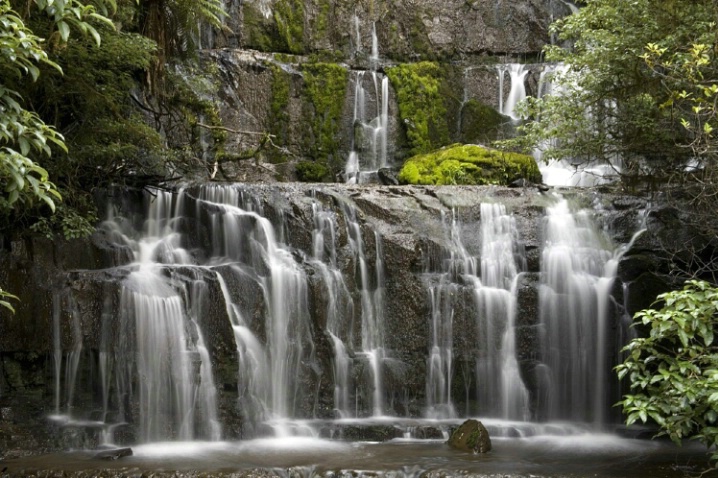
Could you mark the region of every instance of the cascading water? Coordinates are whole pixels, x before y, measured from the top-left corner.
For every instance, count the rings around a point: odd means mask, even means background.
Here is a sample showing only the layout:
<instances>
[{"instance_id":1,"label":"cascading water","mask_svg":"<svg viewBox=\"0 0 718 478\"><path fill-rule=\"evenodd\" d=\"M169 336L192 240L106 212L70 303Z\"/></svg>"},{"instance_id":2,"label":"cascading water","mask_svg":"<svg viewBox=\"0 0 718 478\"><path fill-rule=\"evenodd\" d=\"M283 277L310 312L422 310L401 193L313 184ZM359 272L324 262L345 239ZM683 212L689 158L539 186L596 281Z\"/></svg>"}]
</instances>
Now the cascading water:
<instances>
[{"instance_id":1,"label":"cascading water","mask_svg":"<svg viewBox=\"0 0 718 478\"><path fill-rule=\"evenodd\" d=\"M248 328L234 300L230 297L225 283L223 287L225 303L235 334L240 360L240 375L247 383L239 385L248 387L244 396L250 402L257 402L269 416L258 415L255 419L269 418L275 421L275 429L280 435L289 433L282 421L295 415L295 400L297 396L302 361L311 359L313 348L309 319L306 275L287 248L277 240L274 225L258 211L253 211L256 206L244 198L240 190L232 187L203 187L196 206L210 215L212 227L211 235L214 240L216 258L224 258L232 262L228 268L235 281L249 277L261 291L266 312L264 323L267 344L262 348ZM264 374L258 374L257 370L265 370Z\"/></svg>"},{"instance_id":2,"label":"cascading water","mask_svg":"<svg viewBox=\"0 0 718 478\"><path fill-rule=\"evenodd\" d=\"M515 111L517 104L526 98L525 79L528 72L523 64L512 63L507 65L501 65L497 67L499 75L500 112L505 115L510 117L515 121L521 119ZM504 102L503 95L503 86L506 70L510 74L511 86L508 96Z\"/></svg>"},{"instance_id":3,"label":"cascading water","mask_svg":"<svg viewBox=\"0 0 718 478\"><path fill-rule=\"evenodd\" d=\"M375 232L375 260L372 268L366 253L365 243L355 209L350 204L343 204L343 212L346 225L349 244L355 259L355 266L359 283L361 306L361 354L367 359L371 380L371 407L373 416L382 416L385 410L384 403L383 370L387 356L384 346L384 273L383 254L381 248L381 237Z\"/></svg>"},{"instance_id":4,"label":"cascading water","mask_svg":"<svg viewBox=\"0 0 718 478\"><path fill-rule=\"evenodd\" d=\"M354 71L354 103L352 124L353 130L352 147L345 168L345 178L347 183L358 184L371 181L377 170L387 167L387 161L389 117L389 81L387 77L377 71L379 64L379 49L375 23L372 26L372 43L370 61L371 71ZM355 24L358 32L358 18ZM375 111L370 112L373 105Z\"/></svg>"},{"instance_id":5,"label":"cascading water","mask_svg":"<svg viewBox=\"0 0 718 478\"><path fill-rule=\"evenodd\" d=\"M605 423L605 412L608 401L606 382L608 382L609 356L608 344L610 291L615 274L617 264L611 244L596 228L586 210L572 212L566 199L560 199L547 210L540 291L540 319L544 331L541 352L543 365L539 377L539 417L545 419L590 422L599 427Z\"/></svg>"},{"instance_id":6,"label":"cascading water","mask_svg":"<svg viewBox=\"0 0 718 478\"><path fill-rule=\"evenodd\" d=\"M581 435L609 428L609 406L619 390L609 379L621 345L609 332L619 326L610 294L622 248L614 248L594 224L593 211L572 209L564 199L510 190L475 189L452 190L411 188L400 198L396 189L323 186L210 185L188 187L174 194L154 191L143 233L133 234L119 216L106 224L108 242L134 255L98 280L107 296L96 304L102 312L96 340L85 334L82 298L63 288L55 300L60 341L57 410L75 416L74 429L98 429L103 423L80 419L78 409L87 405L89 387L97 396L93 416L123 432L103 435L104 443L131 444L138 457L174 449L216 456L243 456L250 463L306 463L308 453L322 461L327 451L339 446L351 470L367 445L320 442L318 436L354 440L400 438L402 447L427 447L407 440L438 437L465 417L479 417L493 436L520 446L531 443L550 444L553 461L558 439L574 445L584 439L605 443L607 435ZM528 228L545 221L543 251ZM386 215L405 213L409 222L382 222ZM465 466L439 452L440 466ZM403 226L420 219L422 237ZM371 446L380 453L400 446L392 442ZM99 378L82 363L95 356ZM421 196L426 209L419 213L412 202ZM199 443L222 438L244 442ZM151 444L174 439L193 443ZM72 337L74 317L81 333ZM426 253L420 266L417 246ZM393 200L398 207L377 207ZM392 467L391 459L376 466ZM278 439L267 439L271 428Z\"/></svg>"},{"instance_id":7,"label":"cascading water","mask_svg":"<svg viewBox=\"0 0 718 478\"><path fill-rule=\"evenodd\" d=\"M526 269L525 255L518 239L518 233L514 218L508 214L503 204L481 204L481 234L482 242L481 265L481 286L478 291L480 302L486 304L486 312L488 320L492 320L491 315L497 311L502 311L504 324L499 356L501 417L508 419L529 420L528 393L520 375L516 357L515 334L514 326L517 312L516 298L516 285L519 272Z\"/></svg>"},{"instance_id":8,"label":"cascading water","mask_svg":"<svg viewBox=\"0 0 718 478\"><path fill-rule=\"evenodd\" d=\"M314 221L314 227L312 233L312 263L319 270L326 292L325 315L327 332L330 336L332 343L334 355L334 408L339 418L353 416L350 399L351 395L351 362L343 336L350 345L353 341L351 332L354 313L354 306L351 295L342 274L337 265L337 222L335 213L322 207L321 203L315 201L312 205Z\"/></svg>"},{"instance_id":9,"label":"cascading water","mask_svg":"<svg viewBox=\"0 0 718 478\"><path fill-rule=\"evenodd\" d=\"M156 190L156 196L151 202L145 236L138 241L127 240L135 255L135 265L123 285L121 297L121 322L125 330L124 338L134 337L135 343L124 343L120 350L129 353L134 349L137 375L144 378L138 382L140 436L143 441L156 441L170 437L186 440L200 437L217 440L221 435L217 414L211 367L199 328L187 312L187 305L196 299L181 295L165 274L172 276L172 266L191 265L192 261L188 252L181 247L179 233L174 229L176 217L183 206L181 193L175 202L172 194Z\"/></svg>"},{"instance_id":10,"label":"cascading water","mask_svg":"<svg viewBox=\"0 0 718 478\"><path fill-rule=\"evenodd\" d=\"M477 320L481 354L477 360L477 375L478 403L483 404L484 410L493 415L508 419L529 420L528 393L519 374L515 353L515 336L514 325L516 310L516 298L515 285L519 271L525 268L525 260L518 242L518 233L513 219L502 204L481 204L481 279L476 281L475 292L479 312Z\"/></svg>"},{"instance_id":11,"label":"cascading water","mask_svg":"<svg viewBox=\"0 0 718 478\"><path fill-rule=\"evenodd\" d=\"M366 182L379 169L387 166L387 139L389 115L388 111L389 95L389 78L377 72L358 71L353 73L354 77L354 107L353 120L354 136L352 148L345 169L345 175L348 183L356 184ZM376 106L376 112L370 117L367 109L372 98ZM370 88L364 86L368 81Z\"/></svg>"},{"instance_id":12,"label":"cascading water","mask_svg":"<svg viewBox=\"0 0 718 478\"><path fill-rule=\"evenodd\" d=\"M438 280L432 283L430 269L426 274L430 281L427 286L429 293L431 318L431 343L428 360L427 392L427 406L426 415L431 418L452 418L456 416L456 411L451 397L454 353L453 346L453 322L460 289L459 281L462 276L477 276L477 260L468 253L461 239L460 224L456 215L456 211L452 211L452 216L449 222L444 214L441 219L448 239L448 247L440 260L441 270ZM431 261L427 261L427 265L431 266Z\"/></svg>"},{"instance_id":13,"label":"cascading water","mask_svg":"<svg viewBox=\"0 0 718 478\"><path fill-rule=\"evenodd\" d=\"M431 308L431 344L427 366L427 415L435 418L456 416L451 396L453 369L453 319L460 295L461 282L472 286L475 304L478 348L475 366L476 398L482 415L518 420L529 420L529 396L521 378L515 352L515 333L516 295L515 286L519 270L525 268L523 255L518 240L518 233L513 219L502 204L481 204L481 249L480 262L467 251L463 243L460 223L455 213L448 228L449 248L443 260L443 271L437 281L428 285Z\"/></svg>"}]
</instances>

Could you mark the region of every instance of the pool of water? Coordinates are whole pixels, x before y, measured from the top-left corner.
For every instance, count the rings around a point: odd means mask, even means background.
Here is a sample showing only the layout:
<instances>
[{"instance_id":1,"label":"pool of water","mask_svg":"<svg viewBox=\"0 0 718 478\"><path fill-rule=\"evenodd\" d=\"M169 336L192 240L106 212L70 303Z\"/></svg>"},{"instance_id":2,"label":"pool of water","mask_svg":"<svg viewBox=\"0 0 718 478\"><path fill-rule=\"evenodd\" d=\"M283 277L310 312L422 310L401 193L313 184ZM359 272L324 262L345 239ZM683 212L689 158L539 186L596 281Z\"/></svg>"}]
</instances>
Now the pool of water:
<instances>
[{"instance_id":1,"label":"pool of water","mask_svg":"<svg viewBox=\"0 0 718 478\"><path fill-rule=\"evenodd\" d=\"M343 477L379 476L384 477L437 477L460 476L516 478L520 477L549 478L676 478L698 473L708 468L706 449L693 444L680 448L664 442L623 438L614 435L586 434L559 436L538 435L525 438L492 438L493 449L490 453L479 455L466 454L449 448L443 440L397 439L382 443L364 442L346 442L308 437L267 438L235 442L168 442L133 446L133 455L113 461L94 459L95 451L77 451L1 461L2 476L56 476L52 472L61 470L65 476L152 476L216 476ZM709 472L703 478L718 477L718 472ZM102 474L93 474L92 470L102 470Z\"/></svg>"}]
</instances>

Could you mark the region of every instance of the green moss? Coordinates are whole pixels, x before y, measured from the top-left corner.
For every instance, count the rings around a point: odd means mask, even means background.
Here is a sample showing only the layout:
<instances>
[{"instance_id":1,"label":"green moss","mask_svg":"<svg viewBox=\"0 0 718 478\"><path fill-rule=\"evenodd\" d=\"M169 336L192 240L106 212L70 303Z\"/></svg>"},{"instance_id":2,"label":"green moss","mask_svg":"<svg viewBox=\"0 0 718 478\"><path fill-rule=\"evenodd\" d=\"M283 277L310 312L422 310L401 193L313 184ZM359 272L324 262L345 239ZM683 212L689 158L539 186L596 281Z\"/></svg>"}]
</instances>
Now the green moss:
<instances>
[{"instance_id":1,"label":"green moss","mask_svg":"<svg viewBox=\"0 0 718 478\"><path fill-rule=\"evenodd\" d=\"M305 13L303 0L277 0L273 7L273 16L280 36L283 42L287 52L298 54L304 52L304 29Z\"/></svg>"},{"instance_id":2,"label":"green moss","mask_svg":"<svg viewBox=\"0 0 718 478\"><path fill-rule=\"evenodd\" d=\"M243 34L246 39L245 47L267 52L280 52L296 54L302 54L305 50L305 33L304 29L305 17L305 11L304 2L300 0L277 0L273 6L271 18L265 18L258 8L250 2L243 6Z\"/></svg>"},{"instance_id":3,"label":"green moss","mask_svg":"<svg viewBox=\"0 0 718 478\"><path fill-rule=\"evenodd\" d=\"M473 449L474 448L479 444L480 436L480 432L478 428L476 428L476 429L472 431L466 441L467 446Z\"/></svg>"},{"instance_id":4,"label":"green moss","mask_svg":"<svg viewBox=\"0 0 718 478\"><path fill-rule=\"evenodd\" d=\"M308 131L305 137L305 150L308 155L318 161L325 163L331 168L337 168L341 159L338 153L341 143L340 126L348 79L348 72L346 68L340 65L331 63L318 63L303 65L305 105L308 109L304 116L308 122Z\"/></svg>"},{"instance_id":5,"label":"green moss","mask_svg":"<svg viewBox=\"0 0 718 478\"><path fill-rule=\"evenodd\" d=\"M416 10L416 14L410 18L410 22L408 26L408 36L410 43L410 47L419 58L428 59L432 59L436 56L432 45L429 38L419 10Z\"/></svg>"},{"instance_id":6,"label":"green moss","mask_svg":"<svg viewBox=\"0 0 718 478\"><path fill-rule=\"evenodd\" d=\"M436 63L426 62L403 64L387 69L387 74L397 95L400 117L404 125L412 155L426 153L447 144L449 139L444 99L440 93L443 76L442 70Z\"/></svg>"},{"instance_id":7,"label":"green moss","mask_svg":"<svg viewBox=\"0 0 718 478\"><path fill-rule=\"evenodd\" d=\"M315 0L317 7L317 15L312 26L312 35L318 39L327 36L328 32L331 13L331 2L328 0Z\"/></svg>"},{"instance_id":8,"label":"green moss","mask_svg":"<svg viewBox=\"0 0 718 478\"><path fill-rule=\"evenodd\" d=\"M277 65L272 64L269 68L272 74L271 90L272 94L269 115L269 123L268 127L269 131L274 137L274 143L278 146L283 147L288 145L289 141L289 134L290 120L288 110L290 96L291 80L290 75ZM283 162L287 159L278 148L272 148L267 154L269 161L275 163Z\"/></svg>"},{"instance_id":9,"label":"green moss","mask_svg":"<svg viewBox=\"0 0 718 478\"><path fill-rule=\"evenodd\" d=\"M301 161L296 166L296 172L298 180L305 182L320 182L326 179L329 175L329 170L326 165L318 162L310 161Z\"/></svg>"},{"instance_id":10,"label":"green moss","mask_svg":"<svg viewBox=\"0 0 718 478\"><path fill-rule=\"evenodd\" d=\"M497 111L493 108L482 103L473 98L464 104L461 113L461 121L460 140L465 143L490 143L502 137L503 126L507 124L510 126L510 119Z\"/></svg>"},{"instance_id":11,"label":"green moss","mask_svg":"<svg viewBox=\"0 0 718 478\"><path fill-rule=\"evenodd\" d=\"M338 63L345 59L345 56L343 52L339 50L319 50L311 54L306 57L308 63Z\"/></svg>"},{"instance_id":12,"label":"green moss","mask_svg":"<svg viewBox=\"0 0 718 478\"><path fill-rule=\"evenodd\" d=\"M278 50L280 41L278 32L275 24L267 20L259 10L251 2L243 5L243 34L245 38L245 46L249 48L256 49L262 51L274 51Z\"/></svg>"},{"instance_id":13,"label":"green moss","mask_svg":"<svg viewBox=\"0 0 718 478\"><path fill-rule=\"evenodd\" d=\"M406 161L399 175L400 182L411 184L425 184L444 185L451 184L484 185L488 184L501 185L506 185L517 179L524 178L532 182L541 182L541 174L535 161L531 156L521 154L488 149L477 145L465 145L457 144L431 153L415 156Z\"/></svg>"}]
</instances>

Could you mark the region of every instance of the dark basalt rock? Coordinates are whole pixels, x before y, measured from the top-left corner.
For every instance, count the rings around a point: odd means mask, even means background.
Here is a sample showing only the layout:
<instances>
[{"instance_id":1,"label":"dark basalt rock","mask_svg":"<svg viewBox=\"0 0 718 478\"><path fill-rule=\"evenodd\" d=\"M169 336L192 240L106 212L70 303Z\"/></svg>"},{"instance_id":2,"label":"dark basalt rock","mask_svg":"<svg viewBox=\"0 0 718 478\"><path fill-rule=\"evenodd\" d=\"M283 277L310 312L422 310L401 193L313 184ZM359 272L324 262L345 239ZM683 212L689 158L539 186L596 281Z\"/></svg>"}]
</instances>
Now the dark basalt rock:
<instances>
[{"instance_id":1,"label":"dark basalt rock","mask_svg":"<svg viewBox=\"0 0 718 478\"><path fill-rule=\"evenodd\" d=\"M94 459L109 460L116 460L125 457L134 455L132 449L128 447L120 448L101 451L94 455Z\"/></svg>"},{"instance_id":2,"label":"dark basalt rock","mask_svg":"<svg viewBox=\"0 0 718 478\"><path fill-rule=\"evenodd\" d=\"M390 168L382 168L377 171L378 177L382 184L387 185L398 185L399 183L397 176L397 172Z\"/></svg>"},{"instance_id":3,"label":"dark basalt rock","mask_svg":"<svg viewBox=\"0 0 718 478\"><path fill-rule=\"evenodd\" d=\"M473 419L470 419L466 421L457 429L452 433L451 437L447 443L452 448L462 451L471 452L475 454L480 453L488 453L492 448L491 441L487 430L481 422Z\"/></svg>"}]
</instances>

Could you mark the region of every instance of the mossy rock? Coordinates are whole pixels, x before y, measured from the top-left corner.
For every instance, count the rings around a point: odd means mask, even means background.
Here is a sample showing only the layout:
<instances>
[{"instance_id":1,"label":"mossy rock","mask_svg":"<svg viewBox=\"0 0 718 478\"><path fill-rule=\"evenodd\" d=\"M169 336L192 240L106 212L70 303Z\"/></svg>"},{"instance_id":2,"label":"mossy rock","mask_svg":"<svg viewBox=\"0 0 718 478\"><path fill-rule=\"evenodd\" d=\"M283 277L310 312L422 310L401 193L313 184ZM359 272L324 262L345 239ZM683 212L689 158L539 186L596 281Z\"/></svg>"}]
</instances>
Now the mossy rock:
<instances>
[{"instance_id":1,"label":"mossy rock","mask_svg":"<svg viewBox=\"0 0 718 478\"><path fill-rule=\"evenodd\" d=\"M481 422L474 419L468 419L460 427L453 432L447 444L452 448L462 451L470 452L475 454L480 453L488 453L492 448L492 446L488 431Z\"/></svg>"},{"instance_id":2,"label":"mossy rock","mask_svg":"<svg viewBox=\"0 0 718 478\"><path fill-rule=\"evenodd\" d=\"M386 69L386 73L396 94L400 118L402 123L406 129L406 134L412 154L420 154L425 153L449 143L449 133L447 123L447 109L442 91L447 89L442 87L446 81L445 69L437 63L425 62L402 64Z\"/></svg>"},{"instance_id":3,"label":"mossy rock","mask_svg":"<svg viewBox=\"0 0 718 478\"><path fill-rule=\"evenodd\" d=\"M535 183L541 183L541 174L537 164L533 157L523 154L499 151L476 145L466 145L457 144L426 154L418 155L408 159L404 164L399 174L399 181L404 184L443 185L508 185L514 181L522 178Z\"/></svg>"},{"instance_id":4,"label":"mossy rock","mask_svg":"<svg viewBox=\"0 0 718 478\"><path fill-rule=\"evenodd\" d=\"M304 136L304 152L306 157L313 158L333 169L338 170L343 160L340 150L343 139L340 128L349 75L347 68L343 65L328 63L303 64L301 69L304 79L303 96L305 100L305 107L302 120L305 129Z\"/></svg>"},{"instance_id":5,"label":"mossy rock","mask_svg":"<svg viewBox=\"0 0 718 478\"><path fill-rule=\"evenodd\" d=\"M493 108L474 99L472 99L465 103L461 111L461 128L459 132L461 141L465 143L490 143L507 135L513 128L510 117L503 115Z\"/></svg>"}]
</instances>

